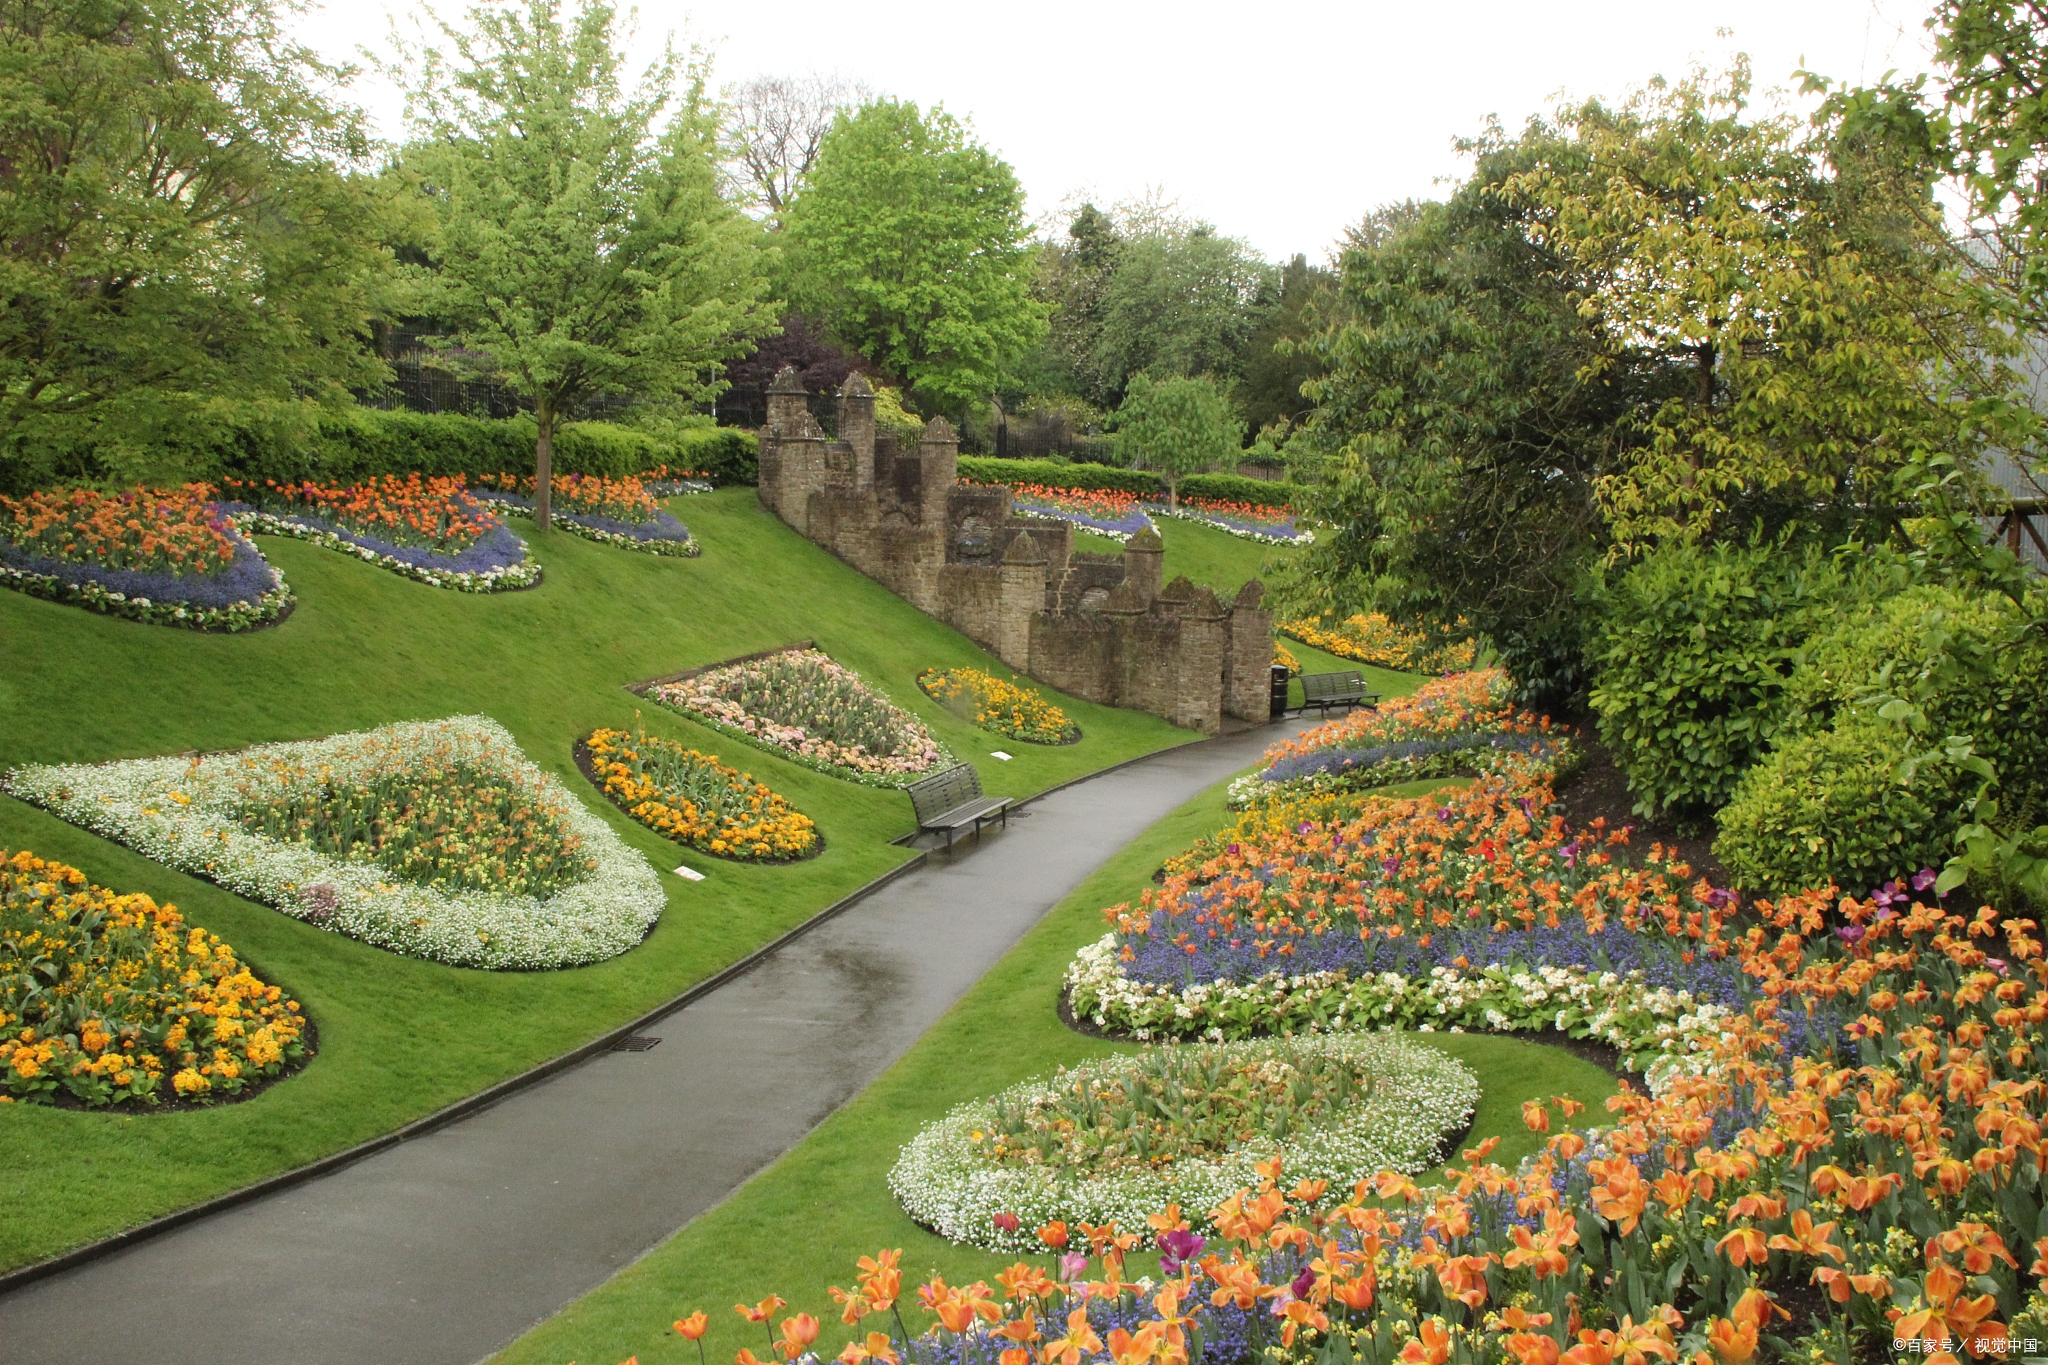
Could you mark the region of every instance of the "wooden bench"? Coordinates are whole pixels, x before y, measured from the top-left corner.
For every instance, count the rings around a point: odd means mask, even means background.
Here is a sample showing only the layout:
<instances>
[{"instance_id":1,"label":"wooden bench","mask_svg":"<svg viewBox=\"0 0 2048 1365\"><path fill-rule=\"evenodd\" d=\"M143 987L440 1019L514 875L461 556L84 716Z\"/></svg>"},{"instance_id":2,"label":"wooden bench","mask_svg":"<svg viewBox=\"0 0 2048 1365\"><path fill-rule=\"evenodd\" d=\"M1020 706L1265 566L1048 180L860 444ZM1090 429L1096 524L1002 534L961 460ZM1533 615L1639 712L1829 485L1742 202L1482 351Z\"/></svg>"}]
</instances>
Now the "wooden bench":
<instances>
[{"instance_id":1,"label":"wooden bench","mask_svg":"<svg viewBox=\"0 0 2048 1365\"><path fill-rule=\"evenodd\" d=\"M920 832L944 830L948 851L959 829L972 826L978 839L980 829L987 820L1000 815L1006 828L1010 798L992 798L983 794L977 770L970 765L960 764L904 788L913 802Z\"/></svg>"},{"instance_id":2,"label":"wooden bench","mask_svg":"<svg viewBox=\"0 0 2048 1365\"><path fill-rule=\"evenodd\" d=\"M1379 695L1366 692L1361 672L1356 669L1333 672L1302 675L1303 699L1302 711L1315 706L1324 716L1332 706L1354 707L1360 705L1375 706L1380 699Z\"/></svg>"}]
</instances>

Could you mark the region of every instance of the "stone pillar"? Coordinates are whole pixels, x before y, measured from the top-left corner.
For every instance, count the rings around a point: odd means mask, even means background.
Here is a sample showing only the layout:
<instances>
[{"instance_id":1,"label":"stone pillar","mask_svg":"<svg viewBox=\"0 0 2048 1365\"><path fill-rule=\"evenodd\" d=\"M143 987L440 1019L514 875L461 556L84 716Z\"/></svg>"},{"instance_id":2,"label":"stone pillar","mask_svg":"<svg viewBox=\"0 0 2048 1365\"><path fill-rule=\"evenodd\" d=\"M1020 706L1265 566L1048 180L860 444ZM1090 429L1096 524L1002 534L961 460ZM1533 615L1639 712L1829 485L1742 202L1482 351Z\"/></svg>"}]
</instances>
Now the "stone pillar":
<instances>
[{"instance_id":1,"label":"stone pillar","mask_svg":"<svg viewBox=\"0 0 2048 1365\"><path fill-rule=\"evenodd\" d=\"M1160 596L1163 580L1163 542L1154 528L1146 527L1126 542L1123 557L1125 572L1123 597L1127 601L1147 606Z\"/></svg>"},{"instance_id":2,"label":"stone pillar","mask_svg":"<svg viewBox=\"0 0 2048 1365\"><path fill-rule=\"evenodd\" d=\"M1029 672L1030 658L1031 618L1044 610L1047 569L1045 555L1029 531L1014 537L1007 550L1001 566L1001 596L993 643L994 651L1003 661L1021 672Z\"/></svg>"},{"instance_id":3,"label":"stone pillar","mask_svg":"<svg viewBox=\"0 0 2048 1365\"><path fill-rule=\"evenodd\" d=\"M876 422L874 393L864 375L854 372L843 384L839 398L838 439L852 448L853 456L853 491L856 496L872 493L874 487Z\"/></svg>"},{"instance_id":4,"label":"stone pillar","mask_svg":"<svg viewBox=\"0 0 2048 1365\"><path fill-rule=\"evenodd\" d=\"M1264 588L1256 578L1244 584L1231 606L1227 623L1227 647L1224 684L1224 711L1230 715L1250 722L1270 721L1270 668L1273 655L1272 614L1263 607Z\"/></svg>"},{"instance_id":5,"label":"stone pillar","mask_svg":"<svg viewBox=\"0 0 2048 1365\"><path fill-rule=\"evenodd\" d=\"M934 417L921 434L919 449L922 482L918 499L921 518L926 525L944 525L947 513L947 500L958 479L958 442L956 433L944 417Z\"/></svg>"},{"instance_id":6,"label":"stone pillar","mask_svg":"<svg viewBox=\"0 0 2048 1365\"><path fill-rule=\"evenodd\" d=\"M1212 736L1220 730L1225 701L1224 678L1228 637L1228 612L1207 587L1194 587L1183 603L1178 616L1179 638L1173 661L1175 678L1172 721ZM1186 580L1176 580L1176 586L1182 586Z\"/></svg>"},{"instance_id":7,"label":"stone pillar","mask_svg":"<svg viewBox=\"0 0 2048 1365\"><path fill-rule=\"evenodd\" d=\"M808 504L812 494L825 486L827 471L825 434L806 409L791 429L786 429L778 438L780 461L780 486L775 509L782 518L800 532L809 534Z\"/></svg>"}]
</instances>

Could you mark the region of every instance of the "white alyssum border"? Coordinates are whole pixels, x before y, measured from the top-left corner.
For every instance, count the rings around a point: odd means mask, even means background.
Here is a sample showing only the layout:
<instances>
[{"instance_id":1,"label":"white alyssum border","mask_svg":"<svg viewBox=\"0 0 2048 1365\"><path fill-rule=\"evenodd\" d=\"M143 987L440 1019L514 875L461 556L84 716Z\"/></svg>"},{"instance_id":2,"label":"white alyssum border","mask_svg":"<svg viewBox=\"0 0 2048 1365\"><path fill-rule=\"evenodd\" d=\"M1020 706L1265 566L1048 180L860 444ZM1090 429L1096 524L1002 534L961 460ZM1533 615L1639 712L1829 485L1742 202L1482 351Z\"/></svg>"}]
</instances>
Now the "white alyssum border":
<instances>
[{"instance_id":1,"label":"white alyssum border","mask_svg":"<svg viewBox=\"0 0 2048 1365\"><path fill-rule=\"evenodd\" d=\"M516 590L534 587L542 580L543 567L532 559L530 549L520 563L482 571L456 571L416 565L350 540L330 530L254 509L231 513L229 519L243 532L276 535L300 539L347 554L417 581L452 590L480 593Z\"/></svg>"},{"instance_id":2,"label":"white alyssum border","mask_svg":"<svg viewBox=\"0 0 2048 1365\"><path fill-rule=\"evenodd\" d=\"M1128 1063L1128 1057L1109 1057L1027 1081L996 1095L962 1105L921 1131L903 1150L888 1178L891 1189L910 1216L951 1240L1003 1252L1042 1251L1035 1229L1054 1220L1144 1228L1146 1217L1175 1202L1196 1223L1239 1189L1258 1187L1257 1163L1283 1154L1289 1179L1323 1179L1339 1190L1385 1169L1413 1173L1428 1166L1445 1136L1461 1130L1475 1111L1481 1088L1465 1064L1436 1048L1384 1033L1304 1037L1189 1046L1211 1049L1232 1062L1264 1060L1287 1051L1343 1056L1363 1064L1374 1076L1371 1099L1282 1142L1253 1143L1213 1160L1180 1160L1162 1167L1080 1176L1065 1168L994 1163L977 1149L974 1133L989 1131L997 1100L1028 1105ZM998 1213L1016 1214L1021 1226L1008 1234L994 1226Z\"/></svg>"},{"instance_id":3,"label":"white alyssum border","mask_svg":"<svg viewBox=\"0 0 2048 1365\"><path fill-rule=\"evenodd\" d=\"M638 945L660 916L666 899L658 876L645 858L522 754L509 730L484 716L461 716L192 758L139 759L92 765L33 765L15 769L0 780L0 789L173 867L322 927L405 955L461 966L496 969L556 968L600 961ZM251 833L230 812L245 784L279 763L345 776L371 761L372 752L411 745L458 753L463 760L540 785L597 865L585 879L548 897L439 891L398 879L375 863L345 861L308 847Z\"/></svg>"},{"instance_id":4,"label":"white alyssum border","mask_svg":"<svg viewBox=\"0 0 2048 1365\"><path fill-rule=\"evenodd\" d=\"M1143 1040L1226 1036L1222 1021L1264 1020L1274 1027L1334 1033L1402 1026L1422 1031L1557 1031L1610 1044L1620 1051L1625 1065L1641 1071L1653 1092L1661 1092L1675 1076L1703 1071L1713 1043L1723 1037L1735 1011L1685 992L1650 986L1638 976L1546 965L1520 970L1498 965L1472 971L1442 965L1415 979L1392 971L1349 976L1340 972L1270 973L1251 982L1191 982L1181 986L1136 982L1125 974L1114 932L1080 949L1064 975L1074 1012L1097 1026Z\"/></svg>"}]
</instances>

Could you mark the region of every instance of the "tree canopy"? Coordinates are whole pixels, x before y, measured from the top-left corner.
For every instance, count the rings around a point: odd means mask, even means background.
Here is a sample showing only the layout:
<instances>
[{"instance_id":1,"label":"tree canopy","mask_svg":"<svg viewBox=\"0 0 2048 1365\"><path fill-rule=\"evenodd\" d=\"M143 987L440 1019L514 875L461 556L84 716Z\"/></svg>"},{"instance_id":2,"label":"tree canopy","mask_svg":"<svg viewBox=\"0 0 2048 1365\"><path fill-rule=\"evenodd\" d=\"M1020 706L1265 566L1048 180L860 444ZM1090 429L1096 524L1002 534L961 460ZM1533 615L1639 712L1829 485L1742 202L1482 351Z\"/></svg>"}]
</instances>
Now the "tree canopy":
<instances>
[{"instance_id":1,"label":"tree canopy","mask_svg":"<svg viewBox=\"0 0 2048 1365\"><path fill-rule=\"evenodd\" d=\"M1142 372L1131 379L1126 397L1115 416L1115 443L1120 459L1158 471L1168 484L1169 506L1176 506L1179 481L1188 474L1201 472L1235 460L1242 447L1243 426L1220 387L1209 377L1170 376L1156 380Z\"/></svg>"},{"instance_id":2,"label":"tree canopy","mask_svg":"<svg viewBox=\"0 0 2048 1365\"><path fill-rule=\"evenodd\" d=\"M749 340L773 329L758 227L718 195L714 124L703 96L703 70L668 51L632 92L623 88L614 9L593 0L566 17L558 0L530 0L525 8L475 7L467 30L443 26L452 54L430 48L413 55L412 88L416 138L404 155L437 206L438 236L424 290L426 307L466 350L483 354L505 383L532 401L537 422L537 520L546 528L552 439L557 422L600 393L631 393L648 402L709 399L721 389L720 361L749 350Z\"/></svg>"},{"instance_id":3,"label":"tree canopy","mask_svg":"<svg viewBox=\"0 0 2048 1365\"><path fill-rule=\"evenodd\" d=\"M1010 167L968 135L968 129L941 108L923 112L913 103L879 99L838 117L822 142L807 181L785 214L785 275L790 302L839 340L908 383L923 400L951 406L987 396L1003 364L1020 355L1043 335L1047 309L1030 297L1023 191Z\"/></svg>"}]
</instances>

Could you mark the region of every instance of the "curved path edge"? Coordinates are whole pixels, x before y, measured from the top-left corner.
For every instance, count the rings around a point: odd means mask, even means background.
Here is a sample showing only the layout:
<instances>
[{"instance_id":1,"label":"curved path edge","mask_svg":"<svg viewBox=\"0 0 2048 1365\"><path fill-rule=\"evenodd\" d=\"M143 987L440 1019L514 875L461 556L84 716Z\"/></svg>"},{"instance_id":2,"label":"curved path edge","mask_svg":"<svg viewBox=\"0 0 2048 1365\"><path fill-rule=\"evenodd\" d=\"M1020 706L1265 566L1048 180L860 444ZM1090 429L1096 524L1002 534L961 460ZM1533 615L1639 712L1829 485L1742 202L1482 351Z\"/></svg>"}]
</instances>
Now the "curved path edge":
<instances>
[{"instance_id":1,"label":"curved path edge","mask_svg":"<svg viewBox=\"0 0 2048 1365\"><path fill-rule=\"evenodd\" d=\"M0 1273L0 1296L51 1276L80 1267L211 1216L324 1176L483 1110L601 1053L708 995L902 877L925 866L932 854L926 849L861 886L775 938L640 1015L564 1053L376 1137L51 1257ZM1063 790L1205 740L1194 740L1145 753L1048 787L1012 805L1014 813ZM889 842L908 847L919 837L915 831Z\"/></svg>"}]
</instances>

